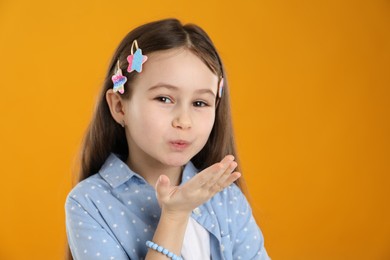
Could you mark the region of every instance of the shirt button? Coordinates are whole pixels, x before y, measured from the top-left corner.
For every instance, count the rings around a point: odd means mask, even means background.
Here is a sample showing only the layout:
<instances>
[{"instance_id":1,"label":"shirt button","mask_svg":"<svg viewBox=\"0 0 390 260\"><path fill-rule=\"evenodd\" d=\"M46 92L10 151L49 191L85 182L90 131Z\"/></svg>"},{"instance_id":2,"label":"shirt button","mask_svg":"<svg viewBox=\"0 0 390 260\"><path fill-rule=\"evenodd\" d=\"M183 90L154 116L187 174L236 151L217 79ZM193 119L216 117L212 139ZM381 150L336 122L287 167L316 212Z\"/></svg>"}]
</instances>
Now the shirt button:
<instances>
[{"instance_id":1,"label":"shirt button","mask_svg":"<svg viewBox=\"0 0 390 260\"><path fill-rule=\"evenodd\" d=\"M201 211L198 207L194 209L193 212L193 213L197 215L201 215Z\"/></svg>"}]
</instances>

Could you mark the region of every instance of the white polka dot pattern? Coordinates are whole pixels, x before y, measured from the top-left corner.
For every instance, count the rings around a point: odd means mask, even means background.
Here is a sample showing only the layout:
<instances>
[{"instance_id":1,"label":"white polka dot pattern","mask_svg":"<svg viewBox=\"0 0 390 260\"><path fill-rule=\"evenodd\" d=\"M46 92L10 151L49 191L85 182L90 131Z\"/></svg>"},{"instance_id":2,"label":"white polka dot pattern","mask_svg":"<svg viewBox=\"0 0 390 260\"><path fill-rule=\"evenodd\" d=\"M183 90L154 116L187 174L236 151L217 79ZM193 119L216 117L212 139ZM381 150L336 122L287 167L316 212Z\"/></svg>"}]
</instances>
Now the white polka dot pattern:
<instances>
[{"instance_id":1,"label":"white polka dot pattern","mask_svg":"<svg viewBox=\"0 0 390 260\"><path fill-rule=\"evenodd\" d=\"M68 195L65 206L66 214L66 227L69 244L73 255L75 259L144 259L147 252L146 241L152 239L155 230L161 213L155 194L155 190L139 175L130 170L124 162L115 154L111 154L98 173L91 176L77 185ZM236 185L232 185L219 193L210 200L194 210L191 217L195 220L210 233L210 249L212 259L269 259L264 246L263 236L252 215L250 207L245 197ZM183 170L182 183L186 182L198 172L192 163L188 163Z\"/></svg>"}]
</instances>

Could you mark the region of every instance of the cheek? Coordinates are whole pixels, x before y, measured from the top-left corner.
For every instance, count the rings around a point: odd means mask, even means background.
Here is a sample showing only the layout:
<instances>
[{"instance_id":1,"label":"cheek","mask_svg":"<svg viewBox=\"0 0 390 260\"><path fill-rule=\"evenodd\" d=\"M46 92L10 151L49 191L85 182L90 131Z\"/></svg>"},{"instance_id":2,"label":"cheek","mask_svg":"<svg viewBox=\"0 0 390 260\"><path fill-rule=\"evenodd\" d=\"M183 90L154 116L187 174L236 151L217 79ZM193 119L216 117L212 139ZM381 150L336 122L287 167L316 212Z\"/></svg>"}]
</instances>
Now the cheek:
<instances>
[{"instance_id":1,"label":"cheek","mask_svg":"<svg viewBox=\"0 0 390 260\"><path fill-rule=\"evenodd\" d=\"M165 111L160 108L153 107L145 111L145 116L144 120L147 125L147 127L150 127L154 129L154 131L157 131L165 129L170 126L171 118L169 111Z\"/></svg>"},{"instance_id":2,"label":"cheek","mask_svg":"<svg viewBox=\"0 0 390 260\"><path fill-rule=\"evenodd\" d=\"M215 113L214 111L210 111L210 112L203 115L199 120L200 123L199 124L200 129L204 135L208 137L211 132L212 128L214 124L215 118Z\"/></svg>"},{"instance_id":3,"label":"cheek","mask_svg":"<svg viewBox=\"0 0 390 260\"><path fill-rule=\"evenodd\" d=\"M161 135L162 131L167 128L167 124L168 120L166 115L160 111L155 109L152 107L143 107L137 111L133 116L136 119L131 123L136 124L134 130L140 135L149 138L155 138Z\"/></svg>"}]
</instances>

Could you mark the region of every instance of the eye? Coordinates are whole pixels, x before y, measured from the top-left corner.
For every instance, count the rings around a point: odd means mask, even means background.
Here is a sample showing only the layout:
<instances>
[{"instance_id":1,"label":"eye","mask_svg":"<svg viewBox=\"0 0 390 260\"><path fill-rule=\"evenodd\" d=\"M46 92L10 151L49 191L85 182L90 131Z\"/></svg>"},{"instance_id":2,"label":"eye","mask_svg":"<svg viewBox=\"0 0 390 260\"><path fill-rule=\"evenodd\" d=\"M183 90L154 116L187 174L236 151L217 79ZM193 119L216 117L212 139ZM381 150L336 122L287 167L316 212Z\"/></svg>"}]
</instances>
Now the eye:
<instances>
[{"instance_id":1,"label":"eye","mask_svg":"<svg viewBox=\"0 0 390 260\"><path fill-rule=\"evenodd\" d=\"M163 96L159 96L161 97L154 98L160 102L170 104L168 103L173 103L173 102L170 98Z\"/></svg>"},{"instance_id":2,"label":"eye","mask_svg":"<svg viewBox=\"0 0 390 260\"><path fill-rule=\"evenodd\" d=\"M196 107L204 107L209 105L205 102L203 101L196 101L192 104Z\"/></svg>"}]
</instances>

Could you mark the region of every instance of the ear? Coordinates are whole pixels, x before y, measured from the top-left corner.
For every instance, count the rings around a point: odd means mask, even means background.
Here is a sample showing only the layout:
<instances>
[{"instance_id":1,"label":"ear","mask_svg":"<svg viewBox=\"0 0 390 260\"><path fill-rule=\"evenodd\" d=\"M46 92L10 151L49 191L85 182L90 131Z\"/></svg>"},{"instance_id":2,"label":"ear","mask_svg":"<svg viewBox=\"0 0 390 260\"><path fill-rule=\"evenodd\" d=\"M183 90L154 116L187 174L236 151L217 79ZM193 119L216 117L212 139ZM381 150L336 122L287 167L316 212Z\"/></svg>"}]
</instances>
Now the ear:
<instances>
[{"instance_id":1,"label":"ear","mask_svg":"<svg viewBox=\"0 0 390 260\"><path fill-rule=\"evenodd\" d=\"M107 102L112 116L117 123L123 126L124 124L124 117L125 113L124 106L124 101L119 95L119 94L114 92L113 89L109 89L106 93L106 100Z\"/></svg>"}]
</instances>

